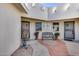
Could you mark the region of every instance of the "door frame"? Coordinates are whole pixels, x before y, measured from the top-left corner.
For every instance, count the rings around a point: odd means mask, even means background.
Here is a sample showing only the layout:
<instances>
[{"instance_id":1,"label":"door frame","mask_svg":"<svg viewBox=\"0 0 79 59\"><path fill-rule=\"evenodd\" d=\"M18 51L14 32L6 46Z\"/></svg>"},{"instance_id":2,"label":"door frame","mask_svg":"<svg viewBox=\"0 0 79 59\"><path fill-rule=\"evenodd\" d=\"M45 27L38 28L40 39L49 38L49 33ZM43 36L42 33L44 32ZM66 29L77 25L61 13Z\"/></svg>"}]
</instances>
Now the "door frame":
<instances>
[{"instance_id":1,"label":"door frame","mask_svg":"<svg viewBox=\"0 0 79 59\"><path fill-rule=\"evenodd\" d=\"M29 38L30 40L30 21L21 21L21 39L22 37L22 22L27 23L29 24Z\"/></svg>"},{"instance_id":2,"label":"door frame","mask_svg":"<svg viewBox=\"0 0 79 59\"><path fill-rule=\"evenodd\" d=\"M75 40L75 21L64 21L64 40L71 39ZM66 38L65 35L65 23L73 23L73 38Z\"/></svg>"}]
</instances>

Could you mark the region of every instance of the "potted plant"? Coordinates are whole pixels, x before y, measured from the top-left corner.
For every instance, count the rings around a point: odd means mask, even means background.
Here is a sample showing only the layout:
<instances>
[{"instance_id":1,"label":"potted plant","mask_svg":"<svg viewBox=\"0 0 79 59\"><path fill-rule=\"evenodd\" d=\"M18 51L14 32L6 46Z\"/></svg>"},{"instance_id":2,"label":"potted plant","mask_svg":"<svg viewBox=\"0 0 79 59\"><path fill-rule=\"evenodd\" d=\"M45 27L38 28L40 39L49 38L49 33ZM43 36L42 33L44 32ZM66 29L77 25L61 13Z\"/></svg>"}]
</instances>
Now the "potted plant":
<instances>
[{"instance_id":1,"label":"potted plant","mask_svg":"<svg viewBox=\"0 0 79 59\"><path fill-rule=\"evenodd\" d=\"M36 31L34 34L35 36L35 40L39 39L38 38L39 32Z\"/></svg>"},{"instance_id":2,"label":"potted plant","mask_svg":"<svg viewBox=\"0 0 79 59\"><path fill-rule=\"evenodd\" d=\"M58 33L53 34L55 35L55 39L53 40L58 40L60 36L60 33L56 32Z\"/></svg>"}]
</instances>

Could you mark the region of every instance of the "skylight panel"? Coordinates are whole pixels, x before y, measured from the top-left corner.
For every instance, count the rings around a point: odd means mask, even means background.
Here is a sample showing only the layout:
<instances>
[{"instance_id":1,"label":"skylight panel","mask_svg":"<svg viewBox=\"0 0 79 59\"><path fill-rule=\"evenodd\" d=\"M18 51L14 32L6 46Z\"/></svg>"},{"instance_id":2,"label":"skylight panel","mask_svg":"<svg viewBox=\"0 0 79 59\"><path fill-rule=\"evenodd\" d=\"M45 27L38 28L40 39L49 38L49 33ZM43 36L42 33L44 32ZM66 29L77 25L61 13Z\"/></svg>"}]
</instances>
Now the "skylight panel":
<instances>
[{"instance_id":1,"label":"skylight panel","mask_svg":"<svg viewBox=\"0 0 79 59\"><path fill-rule=\"evenodd\" d=\"M35 3L32 3L32 7L36 6L35 5Z\"/></svg>"},{"instance_id":2,"label":"skylight panel","mask_svg":"<svg viewBox=\"0 0 79 59\"><path fill-rule=\"evenodd\" d=\"M68 5L67 3L64 7L65 12L70 6L69 2Z\"/></svg>"},{"instance_id":3,"label":"skylight panel","mask_svg":"<svg viewBox=\"0 0 79 59\"><path fill-rule=\"evenodd\" d=\"M42 7L43 12L46 8L47 7Z\"/></svg>"},{"instance_id":4,"label":"skylight panel","mask_svg":"<svg viewBox=\"0 0 79 59\"><path fill-rule=\"evenodd\" d=\"M52 10L53 13L55 13L57 7L53 7Z\"/></svg>"}]
</instances>

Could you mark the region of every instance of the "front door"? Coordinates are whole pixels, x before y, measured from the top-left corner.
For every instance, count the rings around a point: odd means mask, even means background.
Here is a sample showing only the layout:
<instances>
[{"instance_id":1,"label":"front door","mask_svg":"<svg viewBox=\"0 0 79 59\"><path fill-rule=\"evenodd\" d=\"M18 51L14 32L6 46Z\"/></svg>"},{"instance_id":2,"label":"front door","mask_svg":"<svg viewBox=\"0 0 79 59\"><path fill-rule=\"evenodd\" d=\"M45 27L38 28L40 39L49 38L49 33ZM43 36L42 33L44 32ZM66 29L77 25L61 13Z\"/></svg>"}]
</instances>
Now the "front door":
<instances>
[{"instance_id":1,"label":"front door","mask_svg":"<svg viewBox=\"0 0 79 59\"><path fill-rule=\"evenodd\" d=\"M30 23L25 21L22 21L21 24L21 39L24 39L29 40L30 36Z\"/></svg>"},{"instance_id":2,"label":"front door","mask_svg":"<svg viewBox=\"0 0 79 59\"><path fill-rule=\"evenodd\" d=\"M74 22L73 21L71 22L65 22L64 25L64 39L67 40L73 40L74 38Z\"/></svg>"}]
</instances>

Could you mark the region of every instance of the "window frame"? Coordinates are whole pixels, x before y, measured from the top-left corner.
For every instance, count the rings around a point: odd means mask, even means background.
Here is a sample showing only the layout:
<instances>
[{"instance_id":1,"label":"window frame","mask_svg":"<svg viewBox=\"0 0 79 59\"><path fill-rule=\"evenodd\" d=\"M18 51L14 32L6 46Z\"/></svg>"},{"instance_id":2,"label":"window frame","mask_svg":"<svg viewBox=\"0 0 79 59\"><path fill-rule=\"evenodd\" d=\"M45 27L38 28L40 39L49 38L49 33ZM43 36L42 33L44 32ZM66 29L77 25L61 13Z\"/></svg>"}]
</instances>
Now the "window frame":
<instances>
[{"instance_id":1,"label":"window frame","mask_svg":"<svg viewBox=\"0 0 79 59\"><path fill-rule=\"evenodd\" d=\"M35 29L36 31L42 31L42 22L35 22ZM39 27L38 27L39 26ZM37 27L38 27L38 28Z\"/></svg>"}]
</instances>

